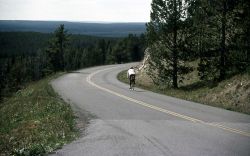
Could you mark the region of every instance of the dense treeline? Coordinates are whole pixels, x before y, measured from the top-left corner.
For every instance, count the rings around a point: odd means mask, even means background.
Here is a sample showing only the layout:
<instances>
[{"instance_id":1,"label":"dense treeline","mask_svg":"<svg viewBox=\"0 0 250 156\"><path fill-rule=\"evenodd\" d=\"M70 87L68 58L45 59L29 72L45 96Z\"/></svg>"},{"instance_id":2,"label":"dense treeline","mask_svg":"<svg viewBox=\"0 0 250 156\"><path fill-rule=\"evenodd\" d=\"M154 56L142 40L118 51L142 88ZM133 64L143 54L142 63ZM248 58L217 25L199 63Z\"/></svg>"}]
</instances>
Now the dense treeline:
<instances>
[{"instance_id":1,"label":"dense treeline","mask_svg":"<svg viewBox=\"0 0 250 156\"><path fill-rule=\"evenodd\" d=\"M217 81L221 81L235 74L244 72L249 70L250 62L250 41L249 37L250 19L250 2L246 0L161 0L153 0L152 3L151 20L147 25L147 39L150 50L151 77L152 77L155 83L172 85L174 88L178 88L178 83L182 81L182 75L186 74L195 68L191 66L188 66L186 62L197 60L199 61L199 65L197 69L201 80Z\"/></svg>"},{"instance_id":2,"label":"dense treeline","mask_svg":"<svg viewBox=\"0 0 250 156\"><path fill-rule=\"evenodd\" d=\"M144 35L138 36L132 34L125 38L105 38L70 34L65 30L64 25L60 25L53 34L15 32L0 33L0 89L0 99L7 96L23 87L24 84L28 82L38 80L52 73L60 71L69 71L92 66L99 65L119 63L122 63L141 60L144 54Z\"/></svg>"}]
</instances>

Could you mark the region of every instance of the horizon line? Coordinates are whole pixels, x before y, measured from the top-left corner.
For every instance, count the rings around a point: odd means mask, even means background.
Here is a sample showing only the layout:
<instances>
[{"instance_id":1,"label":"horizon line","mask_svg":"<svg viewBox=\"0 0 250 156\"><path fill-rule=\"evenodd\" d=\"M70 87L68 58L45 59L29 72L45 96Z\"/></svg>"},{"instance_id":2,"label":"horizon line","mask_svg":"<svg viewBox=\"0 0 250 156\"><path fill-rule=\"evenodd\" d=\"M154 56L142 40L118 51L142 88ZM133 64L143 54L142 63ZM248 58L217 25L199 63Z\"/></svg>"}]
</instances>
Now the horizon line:
<instances>
[{"instance_id":1,"label":"horizon line","mask_svg":"<svg viewBox=\"0 0 250 156\"><path fill-rule=\"evenodd\" d=\"M138 22L132 21L79 21L75 20L77 21L73 20L31 20L27 19L29 20L23 19L25 20L17 19L0 19L0 21L29 21L33 22L31 21L36 22L62 22L77 23L95 23L106 24L121 23L147 23L150 21L143 21L145 22L139 21Z\"/></svg>"}]
</instances>

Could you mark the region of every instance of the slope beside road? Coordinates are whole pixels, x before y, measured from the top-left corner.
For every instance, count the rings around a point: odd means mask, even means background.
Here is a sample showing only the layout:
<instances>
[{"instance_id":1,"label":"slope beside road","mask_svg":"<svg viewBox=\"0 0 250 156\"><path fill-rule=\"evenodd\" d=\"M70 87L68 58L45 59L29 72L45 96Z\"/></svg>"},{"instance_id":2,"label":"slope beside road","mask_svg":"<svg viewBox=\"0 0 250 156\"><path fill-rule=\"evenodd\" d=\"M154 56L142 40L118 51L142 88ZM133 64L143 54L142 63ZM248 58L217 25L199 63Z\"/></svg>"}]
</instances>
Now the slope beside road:
<instances>
[{"instance_id":1,"label":"slope beside road","mask_svg":"<svg viewBox=\"0 0 250 156\"><path fill-rule=\"evenodd\" d=\"M145 156L160 155L233 155L250 155L250 116L243 114L212 107L154 93L140 89L134 91L130 91L127 85L118 81L115 76L121 71L129 68L132 64L127 64L123 65L113 65L90 68L67 74L53 81L52 84L54 88L65 100L70 102L80 119L83 118L83 114L88 112L94 116L85 130L85 135L62 149L55 152L54 155L77 155L92 156L101 155L105 156L116 155L141 155Z\"/></svg>"}]
</instances>

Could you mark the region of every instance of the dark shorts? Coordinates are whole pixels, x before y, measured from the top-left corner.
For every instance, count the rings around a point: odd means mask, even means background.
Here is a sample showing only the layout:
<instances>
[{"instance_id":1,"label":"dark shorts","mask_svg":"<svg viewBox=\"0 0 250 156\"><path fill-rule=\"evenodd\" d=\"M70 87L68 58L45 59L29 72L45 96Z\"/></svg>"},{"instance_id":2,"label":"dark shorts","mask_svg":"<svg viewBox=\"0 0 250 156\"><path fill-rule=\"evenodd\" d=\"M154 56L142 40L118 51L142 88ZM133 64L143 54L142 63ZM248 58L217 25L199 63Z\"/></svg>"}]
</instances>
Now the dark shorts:
<instances>
[{"instance_id":1,"label":"dark shorts","mask_svg":"<svg viewBox=\"0 0 250 156\"><path fill-rule=\"evenodd\" d=\"M130 81L135 81L135 74L131 74L130 77Z\"/></svg>"}]
</instances>

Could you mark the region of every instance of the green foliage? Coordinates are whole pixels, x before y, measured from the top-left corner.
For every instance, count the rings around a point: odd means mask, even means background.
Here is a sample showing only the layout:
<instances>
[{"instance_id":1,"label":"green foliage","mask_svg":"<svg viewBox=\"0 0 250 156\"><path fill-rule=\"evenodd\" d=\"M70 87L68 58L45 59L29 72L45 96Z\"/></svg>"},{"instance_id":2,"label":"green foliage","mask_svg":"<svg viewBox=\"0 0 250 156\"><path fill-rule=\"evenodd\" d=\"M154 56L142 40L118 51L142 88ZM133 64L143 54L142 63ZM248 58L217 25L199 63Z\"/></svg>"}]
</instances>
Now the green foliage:
<instances>
[{"instance_id":1,"label":"green foliage","mask_svg":"<svg viewBox=\"0 0 250 156\"><path fill-rule=\"evenodd\" d=\"M0 58L7 58L19 56L35 56L37 52L39 49L44 50L46 46L47 42L52 35L51 34L47 34L32 32L26 32L28 33L20 32L0 32L0 47L1 49L0 54Z\"/></svg>"},{"instance_id":2,"label":"green foliage","mask_svg":"<svg viewBox=\"0 0 250 156\"><path fill-rule=\"evenodd\" d=\"M116 44L112 47L111 47L109 52L107 54L107 63L118 63L133 62L142 60L142 59L144 55L145 46L144 44L145 40L145 36L143 35L142 35L138 37L134 35L130 34L129 35L127 38L120 39L118 42L117 40Z\"/></svg>"}]
</instances>

